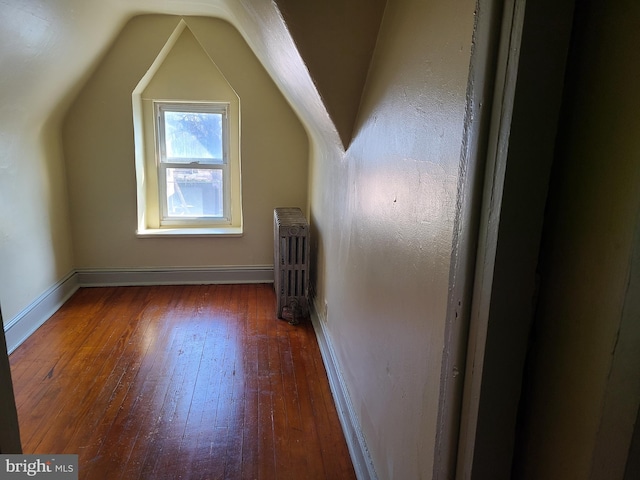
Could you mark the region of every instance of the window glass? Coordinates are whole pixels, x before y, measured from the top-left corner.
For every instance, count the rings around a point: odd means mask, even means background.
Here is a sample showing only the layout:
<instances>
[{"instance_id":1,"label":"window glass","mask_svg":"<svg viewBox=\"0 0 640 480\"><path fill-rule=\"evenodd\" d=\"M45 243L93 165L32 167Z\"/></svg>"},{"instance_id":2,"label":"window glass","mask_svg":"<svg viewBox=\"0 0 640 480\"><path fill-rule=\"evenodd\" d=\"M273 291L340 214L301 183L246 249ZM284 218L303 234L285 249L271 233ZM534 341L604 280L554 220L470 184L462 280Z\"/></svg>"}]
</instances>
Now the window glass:
<instances>
[{"instance_id":1,"label":"window glass","mask_svg":"<svg viewBox=\"0 0 640 480\"><path fill-rule=\"evenodd\" d=\"M230 201L230 176L226 143L228 139L227 116L228 104L216 103L187 103L157 102L158 172L159 197L161 209L160 225L186 225L207 223L224 224L231 224Z\"/></svg>"},{"instance_id":2,"label":"window glass","mask_svg":"<svg viewBox=\"0 0 640 480\"><path fill-rule=\"evenodd\" d=\"M166 168L166 177L167 213L169 217L216 217L220 218L224 216L223 177L221 169Z\"/></svg>"},{"instance_id":3,"label":"window glass","mask_svg":"<svg viewBox=\"0 0 640 480\"><path fill-rule=\"evenodd\" d=\"M190 162L195 159L203 161L214 161L219 163L223 162L222 113L211 113L180 111L164 111L165 142L166 161L173 162Z\"/></svg>"}]
</instances>

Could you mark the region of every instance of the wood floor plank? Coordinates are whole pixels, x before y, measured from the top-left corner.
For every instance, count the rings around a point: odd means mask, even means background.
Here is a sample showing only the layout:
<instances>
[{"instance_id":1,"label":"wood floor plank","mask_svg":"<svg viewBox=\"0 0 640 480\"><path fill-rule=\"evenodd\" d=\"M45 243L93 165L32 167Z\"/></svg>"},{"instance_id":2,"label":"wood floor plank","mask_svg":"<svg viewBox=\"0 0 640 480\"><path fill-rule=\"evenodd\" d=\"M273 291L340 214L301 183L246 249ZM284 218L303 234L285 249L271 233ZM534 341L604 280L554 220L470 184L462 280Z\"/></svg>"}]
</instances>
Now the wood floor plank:
<instances>
[{"instance_id":1,"label":"wood floor plank","mask_svg":"<svg viewBox=\"0 0 640 480\"><path fill-rule=\"evenodd\" d=\"M226 404L222 398L222 403L218 405L219 412L216 418L216 425L227 425L227 432L224 478L235 479L242 478L242 465L244 441L245 405L247 386L246 378L245 357L247 332L248 300L246 291L239 292L235 285L227 313L234 328L230 328L230 338L234 346L234 352L231 381L231 404ZM246 446L250 445L252 439L248 438Z\"/></svg>"},{"instance_id":2,"label":"wood floor plank","mask_svg":"<svg viewBox=\"0 0 640 480\"><path fill-rule=\"evenodd\" d=\"M52 366L50 372L42 382L41 386L35 394L28 397L19 409L31 416L29 423L39 422L34 431L38 435L34 437L28 436L24 439L24 448L37 453L49 451L50 446L45 442L53 435L47 435L50 429L55 423L55 419L61 415L62 409L68 409L69 405L52 402L62 392L67 395L72 406L80 402L76 393L79 384L77 380L78 376L89 381L93 378L92 369L97 363L92 360L96 350L98 357L104 350L105 346L116 349L117 343L112 337L120 335L120 331L115 331L111 329L107 321L96 323L94 318L86 322L81 322L84 328L73 327L70 334L71 340L66 344L62 343L58 351L50 351ZM110 299L113 303L112 307L108 310L109 314L120 316L129 308L126 304L118 302L118 297L122 292L116 291ZM45 410L37 407L43 403L51 406ZM102 314L99 309L94 312L95 317ZM83 382L83 389L87 390L87 386ZM74 368L68 368L73 362ZM61 435L63 432L55 431Z\"/></svg>"},{"instance_id":3,"label":"wood floor plank","mask_svg":"<svg viewBox=\"0 0 640 480\"><path fill-rule=\"evenodd\" d=\"M160 335L157 340L159 345L152 345L152 342L144 341L147 354L140 365L139 369L129 368L129 357L123 356L113 369L110 382L106 385L105 393L111 392L109 399L103 411L100 423L97 428L101 435L88 444L86 449L81 451L88 460L88 474L94 476L99 472L111 470L117 464L128 458L127 453L131 440L145 423L139 421L139 415L144 415L147 405L153 406L153 396L149 397L151 402L144 401L144 397L138 397L146 386L145 378L151 370L160 351L169 362L170 357L164 355L166 349L165 342L166 336ZM157 326L153 322L149 327L154 334ZM136 416L128 415L132 411L136 412ZM171 335L172 342L175 337Z\"/></svg>"},{"instance_id":4,"label":"wood floor plank","mask_svg":"<svg viewBox=\"0 0 640 480\"><path fill-rule=\"evenodd\" d=\"M269 365L271 370L269 388L272 394L273 421L273 431L275 471L276 477L283 478L292 478L293 474L290 467L291 462L288 438L288 427L284 399L286 394L282 380L282 367L280 353L280 338L284 335L277 326L276 335L272 337L269 349ZM284 325L284 322L277 322Z\"/></svg>"},{"instance_id":5,"label":"wood floor plank","mask_svg":"<svg viewBox=\"0 0 640 480\"><path fill-rule=\"evenodd\" d=\"M96 406L97 412L104 411L103 416L97 415L91 425L92 429L76 439L77 445L81 445L81 456L86 459L92 469L100 459L105 441L110 438L109 434L119 413L127 391L124 387L127 381L122 378L124 373L122 365L116 365L111 372L101 391L101 400ZM141 427L152 431L155 426L154 400L163 394L163 390L159 386L157 379L171 363L171 357L166 354L166 346L180 340L169 322L161 322L161 328L157 328L153 340L148 341L148 351L153 352L150 356L150 366L146 376L142 381L144 390L150 392L148 397L149 401L141 403L141 412L136 412L136 419L142 415L149 420L140 420ZM147 314L152 315L152 325L154 324L157 314L152 311ZM91 430L96 432L92 439Z\"/></svg>"},{"instance_id":6,"label":"wood floor plank","mask_svg":"<svg viewBox=\"0 0 640 480\"><path fill-rule=\"evenodd\" d=\"M221 381L226 373L223 363L228 343L227 330L224 319L213 310L205 313L210 322L204 341L202 354L197 369L197 375L194 387L194 393L187 420L186 428L179 447L179 456L193 468L194 472L200 472L205 468L218 470L218 475L224 471L224 463L219 461L212 461L210 457L213 443L211 439L226 441L224 429L215 430L215 421L219 397L221 396ZM220 301L214 301L215 297L211 297L211 302L218 306ZM208 297L212 292L206 292L204 297Z\"/></svg>"},{"instance_id":7,"label":"wood floor plank","mask_svg":"<svg viewBox=\"0 0 640 480\"><path fill-rule=\"evenodd\" d=\"M117 361L115 369L125 372L123 383L130 384L132 378L138 375L141 364L147 349L142 340L148 327L149 322L141 314L129 319L126 325L114 335L114 329L105 342L102 337L101 345L97 348L91 345L82 346L80 359L84 366L79 372L73 372L72 380L75 384L70 392L72 397L78 401L75 410L63 408L59 411L57 417L41 443L40 449L50 449L49 445L61 445L65 442L69 443L77 431L86 428L88 418L95 409L106 372L112 370L111 365ZM146 304L147 291L142 290L132 300L138 307ZM76 377L87 378L87 383L76 382Z\"/></svg>"},{"instance_id":8,"label":"wood floor plank","mask_svg":"<svg viewBox=\"0 0 640 480\"><path fill-rule=\"evenodd\" d=\"M296 479L300 478L351 479L355 478L312 327L308 320L293 326L275 317L275 297L271 284L82 288L48 321L10 356L24 453L78 453L81 479L96 479Z\"/></svg>"}]
</instances>

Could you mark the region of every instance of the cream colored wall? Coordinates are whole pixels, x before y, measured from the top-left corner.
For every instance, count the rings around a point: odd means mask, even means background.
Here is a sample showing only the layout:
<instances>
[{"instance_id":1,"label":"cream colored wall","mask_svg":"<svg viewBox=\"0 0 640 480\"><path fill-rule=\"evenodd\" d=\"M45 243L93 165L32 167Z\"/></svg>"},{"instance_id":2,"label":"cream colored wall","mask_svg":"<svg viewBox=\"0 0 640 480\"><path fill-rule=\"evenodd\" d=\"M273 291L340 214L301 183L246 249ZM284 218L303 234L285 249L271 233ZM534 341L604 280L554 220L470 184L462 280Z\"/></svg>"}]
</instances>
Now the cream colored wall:
<instances>
[{"instance_id":1,"label":"cream colored wall","mask_svg":"<svg viewBox=\"0 0 640 480\"><path fill-rule=\"evenodd\" d=\"M640 65L637 61L637 47L640 41L640 5L631 1L603 2L581 4L575 27L579 33L573 54L565 103L565 113L552 185L549 220L543 245L541 292L535 328L534 367L529 387L528 413L520 448L520 479L555 479L622 478L614 473L615 463L597 474L591 469L603 467L594 461L598 437L603 429L606 393L611 386L614 355L627 339L620 337L624 303L638 297L638 292L628 290L634 234L640 212L640 120L638 114ZM599 447L626 451L637 409L631 405L631 423L621 423L607 440L611 445ZM615 409L626 409L629 401L637 401L637 369L632 368L630 375L620 381L629 391ZM639 359L637 350L627 358ZM637 316L634 323L637 340Z\"/></svg>"},{"instance_id":2,"label":"cream colored wall","mask_svg":"<svg viewBox=\"0 0 640 480\"><path fill-rule=\"evenodd\" d=\"M61 14L57 2L32 0L28 3L8 0L0 3L0 63L2 70L0 85L0 297L5 325L11 322L43 294L73 270L73 257L67 194L66 171L59 134L61 114L68 105L74 90L90 68L92 59L101 52L103 45L101 40L108 36L120 15L119 9L110 9L102 4L88 5L80 0L76 2L74 15ZM76 20L89 12L103 21L96 25Z\"/></svg>"},{"instance_id":3,"label":"cream colored wall","mask_svg":"<svg viewBox=\"0 0 640 480\"><path fill-rule=\"evenodd\" d=\"M177 41L164 46L171 49L165 57L157 60L158 65L152 68L153 74L145 86L144 79L135 89L142 90L140 94L134 93L134 106L138 94L142 105L142 112L136 112L134 107L134 122L139 130L145 133L136 142L136 151L139 147L144 154L136 153L136 171L138 202L138 229L160 228L160 212L156 158L155 119L154 100L189 101L202 101L226 103L229 107L229 123L228 153L231 166L231 211L235 226L240 227L242 223L240 168L240 138L241 118L240 101L235 91L187 27L180 31L181 24L175 33L179 33Z\"/></svg>"},{"instance_id":4,"label":"cream colored wall","mask_svg":"<svg viewBox=\"0 0 640 480\"><path fill-rule=\"evenodd\" d=\"M338 132L345 147L349 145L362 94L385 6L387 0L324 0L320 2L307 2L296 0L277 0L277 5L280 10L298 50L302 56L335 127ZM348 31L348 39L344 38Z\"/></svg>"},{"instance_id":5,"label":"cream colored wall","mask_svg":"<svg viewBox=\"0 0 640 480\"><path fill-rule=\"evenodd\" d=\"M173 16L139 16L128 23L71 106L63 125L64 152L67 165L76 268L247 265L268 265L272 263L272 208L285 205L307 207L307 175L308 141L306 132L286 101L236 29L227 22L210 18L186 18L187 26L239 96L241 104L241 146L244 235L240 238L136 238L135 233L137 227L131 94L181 19Z\"/></svg>"},{"instance_id":6,"label":"cream colored wall","mask_svg":"<svg viewBox=\"0 0 640 480\"><path fill-rule=\"evenodd\" d=\"M305 159L311 152L309 212L313 231L317 299L367 443L380 478L430 478L432 474L451 249L474 8L474 1L394 0L388 4L351 146L345 153L339 137L278 12L271 0L241 0L225 2L131 0L96 2L30 2L29 21L47 20L46 32L56 32L60 40L34 49L15 59L13 48L0 43L1 58L11 58L21 75L2 88L3 99L20 94L0 111L6 117L34 92L38 99L67 99L56 111L60 117L93 66L97 67L71 107L64 124L65 165L60 154L35 155L29 143L37 138L37 122L13 126L6 145L19 144L9 157L14 164L26 157L32 171L42 162L67 168L71 228L64 229L65 248L53 256L65 272L74 265L83 268L136 266L271 263L271 249L253 242L271 229L270 206L261 205L250 212L245 204L245 238L234 243L225 239L136 239L136 225L131 93L178 21L170 17L138 17L128 24L104 58L99 55L133 11L160 11L205 14L232 12L245 37L303 121L311 138L308 149L302 126L290 111L266 130L261 110L284 109L285 104L271 81L263 81L265 73L232 28L207 19L189 18L189 27L239 93L243 107L243 131L252 132L251 143L242 149L244 192L259 198L264 178L275 180L269 199L279 199L292 185L270 176L280 160L279 151L270 150L283 131L301 130L294 149ZM10 233L19 232L9 249L3 249L3 259L18 254L17 269L38 264L34 275L14 289L5 273L0 288L2 300L17 293L22 300L11 303L17 311L57 277L37 260L46 250L50 229L34 229L38 215L12 215ZM28 172L19 175L29 193L20 198L38 209L45 205ZM39 245L31 249L23 245L27 233L36 235ZM53 208L65 217L67 200L61 197ZM59 138L59 123L47 130L50 139ZM17 15L27 7L17 0L11 3ZM33 110L48 117L54 106ZM60 252L70 252L73 237L75 262ZM262 107L244 112L247 101ZM26 25L12 17L7 25ZM53 182L54 176L43 175L43 183ZM3 190L13 179L3 178ZM65 190L63 178L55 187Z\"/></svg>"},{"instance_id":7,"label":"cream colored wall","mask_svg":"<svg viewBox=\"0 0 640 480\"><path fill-rule=\"evenodd\" d=\"M344 156L318 143L314 152L311 181L311 217L315 225L319 262L316 278L319 310L326 315L327 327L379 478L432 478L440 381L456 201L475 1L458 2L405 0L388 2L354 133L354 140Z\"/></svg>"},{"instance_id":8,"label":"cream colored wall","mask_svg":"<svg viewBox=\"0 0 640 480\"><path fill-rule=\"evenodd\" d=\"M17 320L75 269L65 161L60 138L61 121L72 100L123 23L135 12L150 9L169 11L178 8L184 13L203 13L231 18L225 0L213 0L207 5L186 0L176 5L165 1L160 7L152 0L88 2L84 0L53 2L49 0L3 0L0 4L0 64L2 68L0 83L0 298L5 326Z\"/></svg>"}]
</instances>

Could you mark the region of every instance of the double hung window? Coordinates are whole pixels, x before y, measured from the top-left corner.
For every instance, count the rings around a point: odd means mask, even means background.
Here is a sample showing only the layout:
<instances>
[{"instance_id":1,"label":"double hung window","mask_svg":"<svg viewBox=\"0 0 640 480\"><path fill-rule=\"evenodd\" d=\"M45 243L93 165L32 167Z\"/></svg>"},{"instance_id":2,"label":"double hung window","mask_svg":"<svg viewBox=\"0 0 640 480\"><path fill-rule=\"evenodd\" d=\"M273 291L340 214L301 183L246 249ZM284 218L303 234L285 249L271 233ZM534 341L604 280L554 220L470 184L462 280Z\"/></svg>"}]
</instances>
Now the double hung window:
<instances>
[{"instance_id":1,"label":"double hung window","mask_svg":"<svg viewBox=\"0 0 640 480\"><path fill-rule=\"evenodd\" d=\"M156 124L158 187L161 226L210 225L229 225L231 221L231 191L229 156L229 129L228 124L229 104L208 102L204 103L166 102L154 102Z\"/></svg>"}]
</instances>

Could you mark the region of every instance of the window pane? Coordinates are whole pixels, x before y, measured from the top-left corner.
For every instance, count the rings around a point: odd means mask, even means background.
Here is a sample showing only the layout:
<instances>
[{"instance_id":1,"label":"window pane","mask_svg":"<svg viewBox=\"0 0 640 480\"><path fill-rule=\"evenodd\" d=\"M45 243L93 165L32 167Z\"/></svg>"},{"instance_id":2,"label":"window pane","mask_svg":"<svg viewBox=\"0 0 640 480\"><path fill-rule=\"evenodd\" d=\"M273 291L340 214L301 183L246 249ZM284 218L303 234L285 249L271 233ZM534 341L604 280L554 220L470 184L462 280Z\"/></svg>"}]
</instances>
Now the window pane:
<instances>
[{"instance_id":1,"label":"window pane","mask_svg":"<svg viewBox=\"0 0 640 480\"><path fill-rule=\"evenodd\" d=\"M187 161L198 160L218 163L222 162L222 113L184 112L164 111L165 131L165 142L167 161Z\"/></svg>"},{"instance_id":2,"label":"window pane","mask_svg":"<svg viewBox=\"0 0 640 480\"><path fill-rule=\"evenodd\" d=\"M223 198L223 173L221 169L204 169L166 168L167 216L172 217L224 217Z\"/></svg>"}]
</instances>

